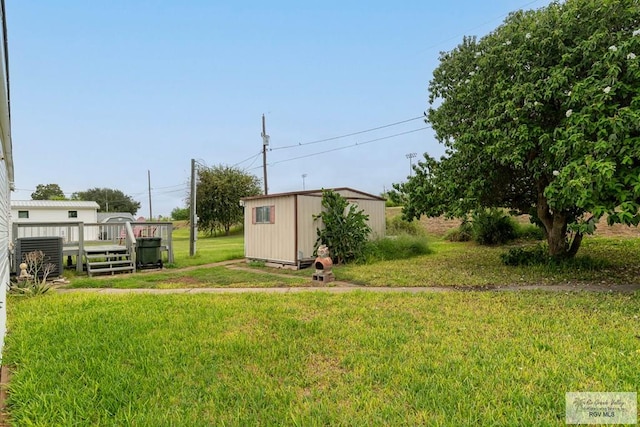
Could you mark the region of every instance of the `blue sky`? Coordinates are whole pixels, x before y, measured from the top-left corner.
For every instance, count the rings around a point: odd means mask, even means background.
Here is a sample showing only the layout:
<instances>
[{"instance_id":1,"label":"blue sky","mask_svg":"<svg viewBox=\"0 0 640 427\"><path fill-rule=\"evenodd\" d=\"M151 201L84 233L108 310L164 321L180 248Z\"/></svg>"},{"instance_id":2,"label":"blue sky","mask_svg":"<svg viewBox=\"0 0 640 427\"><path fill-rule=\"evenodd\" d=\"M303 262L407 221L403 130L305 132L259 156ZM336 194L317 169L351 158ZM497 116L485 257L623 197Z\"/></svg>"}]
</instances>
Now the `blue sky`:
<instances>
[{"instance_id":1,"label":"blue sky","mask_svg":"<svg viewBox=\"0 0 640 427\"><path fill-rule=\"evenodd\" d=\"M427 107L427 87L440 52L454 48L466 34L482 36L500 24L509 11L544 7L550 0L474 0L378 2L328 1L299 2L275 0L270 2L134 0L84 1L6 0L10 57L12 125L16 191L11 198L27 201L38 184L58 183L66 194L95 187L117 188L142 203L139 215L149 216L148 171L151 177L153 215L168 215L174 207L184 207L192 157L202 164L236 166L262 178L261 115L265 114L271 149L267 154L269 194L303 189L308 189L346 186L377 194L406 179L410 171L407 153L442 155L443 149L419 118ZM318 143L310 143L404 121L378 130Z\"/></svg>"}]
</instances>

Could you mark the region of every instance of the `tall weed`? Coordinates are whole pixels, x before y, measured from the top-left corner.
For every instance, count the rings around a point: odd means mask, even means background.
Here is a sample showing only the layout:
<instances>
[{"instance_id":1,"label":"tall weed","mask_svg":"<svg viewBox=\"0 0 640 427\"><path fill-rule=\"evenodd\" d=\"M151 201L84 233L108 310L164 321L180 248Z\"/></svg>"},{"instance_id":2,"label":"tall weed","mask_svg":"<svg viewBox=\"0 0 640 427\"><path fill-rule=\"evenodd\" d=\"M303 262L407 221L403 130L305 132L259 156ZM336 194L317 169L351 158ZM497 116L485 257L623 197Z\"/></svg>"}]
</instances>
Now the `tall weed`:
<instances>
[{"instance_id":1,"label":"tall weed","mask_svg":"<svg viewBox=\"0 0 640 427\"><path fill-rule=\"evenodd\" d=\"M392 238L389 237L369 242L366 246L365 251L364 262L371 263L381 261L404 259L432 253L432 251L428 246L426 239L423 237L412 236L405 234Z\"/></svg>"}]
</instances>

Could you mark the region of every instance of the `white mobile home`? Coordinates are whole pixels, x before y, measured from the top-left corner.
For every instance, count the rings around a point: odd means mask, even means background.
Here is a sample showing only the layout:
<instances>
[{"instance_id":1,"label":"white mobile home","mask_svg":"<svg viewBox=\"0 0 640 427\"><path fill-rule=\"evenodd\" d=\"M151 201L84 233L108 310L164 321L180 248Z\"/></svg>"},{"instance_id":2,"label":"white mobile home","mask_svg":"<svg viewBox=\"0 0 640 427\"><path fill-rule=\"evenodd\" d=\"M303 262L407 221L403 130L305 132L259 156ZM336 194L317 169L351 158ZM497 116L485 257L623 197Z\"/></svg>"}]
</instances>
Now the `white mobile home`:
<instances>
[{"instance_id":1,"label":"white mobile home","mask_svg":"<svg viewBox=\"0 0 640 427\"><path fill-rule=\"evenodd\" d=\"M14 176L14 168L12 152L10 113L8 59L6 32L6 22L4 0L2 0L1 16L2 28L0 35L0 161L0 250L2 254L0 258L0 358L2 351L6 327L6 299L7 285L10 280L9 246L10 242L10 192L13 188Z\"/></svg>"},{"instance_id":2,"label":"white mobile home","mask_svg":"<svg viewBox=\"0 0 640 427\"><path fill-rule=\"evenodd\" d=\"M90 201L27 200L29 201L11 200L11 218L13 223L77 223L81 222L89 224L94 224L98 222L98 217L97 212L99 208L98 202ZM63 238L65 242L78 240L78 236L67 233L77 233L77 229L71 228L67 229L57 226L55 228L50 226L51 230L39 230L37 235L42 236L52 235ZM97 229L89 229L84 237L87 240L98 240ZM26 236L13 236L15 238Z\"/></svg>"},{"instance_id":3,"label":"white mobile home","mask_svg":"<svg viewBox=\"0 0 640 427\"><path fill-rule=\"evenodd\" d=\"M250 260L260 260L272 264L297 267L310 262L314 259L313 253L316 248L317 229L323 225L312 217L322 212L322 190L312 190L250 197L242 199L244 210L245 257ZM368 224L372 229L372 238L380 238L385 236L385 199L349 188L332 189L360 209L369 216Z\"/></svg>"}]
</instances>

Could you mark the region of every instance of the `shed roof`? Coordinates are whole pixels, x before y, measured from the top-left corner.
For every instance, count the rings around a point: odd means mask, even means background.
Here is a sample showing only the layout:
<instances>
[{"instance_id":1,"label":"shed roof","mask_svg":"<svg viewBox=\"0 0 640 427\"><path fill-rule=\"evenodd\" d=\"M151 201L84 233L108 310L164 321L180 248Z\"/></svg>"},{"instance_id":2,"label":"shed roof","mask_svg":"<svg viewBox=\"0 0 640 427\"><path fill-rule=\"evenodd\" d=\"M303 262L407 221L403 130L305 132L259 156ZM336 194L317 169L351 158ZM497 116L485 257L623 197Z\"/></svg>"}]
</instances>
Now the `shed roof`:
<instances>
[{"instance_id":1,"label":"shed roof","mask_svg":"<svg viewBox=\"0 0 640 427\"><path fill-rule=\"evenodd\" d=\"M335 192L345 191L349 191L360 194L363 198L375 200L385 201L386 199L382 197L374 195L354 189L347 187L340 187L338 188L320 189L312 190L298 191L281 193L277 193L266 195L261 195L242 198L241 200L251 200L264 199L276 197L292 196L297 195L314 195L321 196L323 190L331 190Z\"/></svg>"},{"instance_id":2,"label":"shed roof","mask_svg":"<svg viewBox=\"0 0 640 427\"><path fill-rule=\"evenodd\" d=\"M99 209L98 203L94 201L58 200L11 200L10 202L12 208L38 208L42 209L53 208L66 208L64 209L72 208L95 209Z\"/></svg>"}]
</instances>

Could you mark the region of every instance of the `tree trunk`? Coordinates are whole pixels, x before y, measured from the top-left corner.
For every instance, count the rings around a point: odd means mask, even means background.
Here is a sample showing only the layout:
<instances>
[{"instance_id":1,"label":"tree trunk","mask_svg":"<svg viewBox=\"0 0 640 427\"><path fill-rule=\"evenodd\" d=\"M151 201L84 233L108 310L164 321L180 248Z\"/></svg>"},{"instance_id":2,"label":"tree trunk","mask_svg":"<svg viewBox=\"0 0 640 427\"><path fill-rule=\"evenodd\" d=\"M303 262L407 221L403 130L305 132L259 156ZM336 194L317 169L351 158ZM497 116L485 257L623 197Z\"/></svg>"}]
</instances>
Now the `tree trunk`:
<instances>
[{"instance_id":1,"label":"tree trunk","mask_svg":"<svg viewBox=\"0 0 640 427\"><path fill-rule=\"evenodd\" d=\"M567 238L567 227L568 223L572 218L564 212L552 212L544 195L544 189L542 184L539 184L538 191L538 196L537 213L546 230L549 254L552 258L561 259L573 258L576 254L580 246L583 237L581 233L576 233L571 243Z\"/></svg>"},{"instance_id":2,"label":"tree trunk","mask_svg":"<svg viewBox=\"0 0 640 427\"><path fill-rule=\"evenodd\" d=\"M549 228L546 223L547 233L547 239L549 250L549 254L551 257L560 259L568 256L568 243L566 237L566 220L563 218L558 218L561 216L556 214L553 217Z\"/></svg>"}]
</instances>

